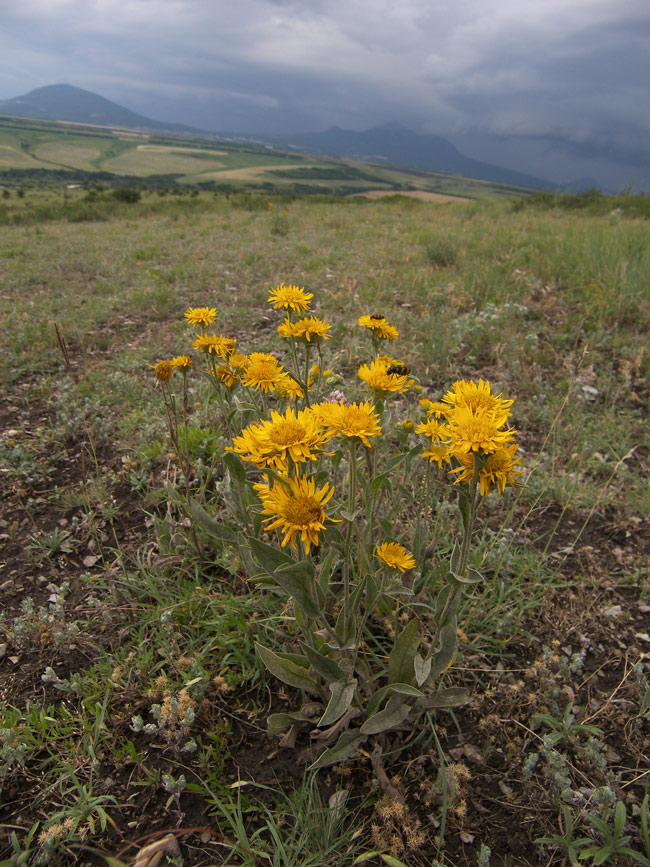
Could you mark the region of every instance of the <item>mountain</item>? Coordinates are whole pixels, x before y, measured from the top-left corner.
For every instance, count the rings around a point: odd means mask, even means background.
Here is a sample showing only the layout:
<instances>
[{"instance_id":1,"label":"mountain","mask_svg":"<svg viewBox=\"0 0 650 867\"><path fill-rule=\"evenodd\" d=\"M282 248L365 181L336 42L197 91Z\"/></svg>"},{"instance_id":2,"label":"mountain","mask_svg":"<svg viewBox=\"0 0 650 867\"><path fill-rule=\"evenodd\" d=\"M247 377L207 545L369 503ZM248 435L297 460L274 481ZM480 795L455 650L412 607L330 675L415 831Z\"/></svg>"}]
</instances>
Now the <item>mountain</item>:
<instances>
[{"instance_id":1,"label":"mountain","mask_svg":"<svg viewBox=\"0 0 650 867\"><path fill-rule=\"evenodd\" d=\"M196 134L203 132L181 124L156 121L133 112L95 93L66 84L56 84L36 89L22 96L0 102L0 114L55 121L64 121L96 125L174 132L179 134L188 133Z\"/></svg>"},{"instance_id":2,"label":"mountain","mask_svg":"<svg viewBox=\"0 0 650 867\"><path fill-rule=\"evenodd\" d=\"M449 134L449 139L460 151L473 158L502 162L514 170L526 171L535 166L537 172L564 189L578 191L596 187L609 192L618 192L628 187L635 190L650 190L650 136L632 128L618 131L620 142L609 140L603 135L578 141L551 135L507 135L475 131L459 134Z\"/></svg>"},{"instance_id":3,"label":"mountain","mask_svg":"<svg viewBox=\"0 0 650 867\"><path fill-rule=\"evenodd\" d=\"M455 174L492 182L545 189L556 189L556 184L529 174L466 156L445 138L437 135L419 135L396 122L363 131L346 130L335 126L323 132L295 134L282 137L261 135L255 139L277 145L295 147L317 153L376 162L385 162L399 167ZM38 88L22 96L0 102L0 114L55 121L63 121L111 127L170 132L181 135L190 134L215 138L218 134L175 123L157 121L134 112L95 93L65 83ZM223 133L221 137L234 135Z\"/></svg>"},{"instance_id":4,"label":"mountain","mask_svg":"<svg viewBox=\"0 0 650 867\"><path fill-rule=\"evenodd\" d=\"M547 180L497 165L466 157L444 137L416 133L397 123L391 123L363 131L344 130L336 125L323 132L295 134L283 137L265 137L265 140L314 152L375 162L384 161L399 167L456 174L488 181L544 189L555 189L557 185Z\"/></svg>"}]
</instances>

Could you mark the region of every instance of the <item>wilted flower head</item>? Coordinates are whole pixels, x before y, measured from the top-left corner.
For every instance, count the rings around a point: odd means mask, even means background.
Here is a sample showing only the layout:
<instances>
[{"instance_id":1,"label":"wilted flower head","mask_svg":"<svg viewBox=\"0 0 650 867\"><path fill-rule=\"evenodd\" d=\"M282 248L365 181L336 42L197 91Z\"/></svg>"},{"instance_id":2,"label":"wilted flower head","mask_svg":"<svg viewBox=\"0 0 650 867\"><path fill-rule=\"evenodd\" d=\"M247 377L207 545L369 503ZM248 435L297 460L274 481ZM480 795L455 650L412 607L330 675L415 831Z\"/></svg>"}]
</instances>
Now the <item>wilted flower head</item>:
<instances>
[{"instance_id":1,"label":"wilted flower head","mask_svg":"<svg viewBox=\"0 0 650 867\"><path fill-rule=\"evenodd\" d=\"M174 369L174 368L171 362L166 360L162 360L153 365L149 365L154 371L156 378L160 381L167 381L171 379Z\"/></svg>"}]
</instances>

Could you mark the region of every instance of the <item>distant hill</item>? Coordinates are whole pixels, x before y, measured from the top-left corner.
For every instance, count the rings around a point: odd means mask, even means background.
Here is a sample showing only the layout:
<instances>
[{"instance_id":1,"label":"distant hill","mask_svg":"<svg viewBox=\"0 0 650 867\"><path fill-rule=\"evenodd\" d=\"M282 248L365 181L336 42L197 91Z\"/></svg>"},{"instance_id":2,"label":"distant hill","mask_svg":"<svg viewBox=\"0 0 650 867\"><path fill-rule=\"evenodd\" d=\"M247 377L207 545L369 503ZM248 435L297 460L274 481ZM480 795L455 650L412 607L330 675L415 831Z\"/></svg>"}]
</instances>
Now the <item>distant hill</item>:
<instances>
[{"instance_id":1,"label":"distant hill","mask_svg":"<svg viewBox=\"0 0 650 867\"><path fill-rule=\"evenodd\" d=\"M203 132L181 124L156 121L133 112L95 93L66 84L56 84L36 89L22 96L0 102L0 114L54 121L63 121L87 124L173 132L178 134L189 133L195 134Z\"/></svg>"},{"instance_id":2,"label":"distant hill","mask_svg":"<svg viewBox=\"0 0 650 867\"><path fill-rule=\"evenodd\" d=\"M346 130L336 126L322 132L295 134L282 137L260 135L259 140L277 145L294 147L326 155L351 158L378 163L383 162L398 167L445 173L497 183L551 190L558 186L549 181L497 165L467 157L442 136L418 134L395 122L363 131ZM138 114L95 93L66 84L57 84L38 88L22 96L0 102L0 114L50 121L61 121L110 127L169 132L175 134L219 138L218 134L174 123L157 121Z\"/></svg>"},{"instance_id":3,"label":"distant hill","mask_svg":"<svg viewBox=\"0 0 650 867\"><path fill-rule=\"evenodd\" d=\"M323 132L295 134L280 138L275 136L272 141L314 152L375 162L387 162L396 166L456 174L488 181L549 190L556 189L557 185L537 177L466 157L442 136L417 134L398 123L391 123L363 131L353 131L334 126Z\"/></svg>"}]
</instances>

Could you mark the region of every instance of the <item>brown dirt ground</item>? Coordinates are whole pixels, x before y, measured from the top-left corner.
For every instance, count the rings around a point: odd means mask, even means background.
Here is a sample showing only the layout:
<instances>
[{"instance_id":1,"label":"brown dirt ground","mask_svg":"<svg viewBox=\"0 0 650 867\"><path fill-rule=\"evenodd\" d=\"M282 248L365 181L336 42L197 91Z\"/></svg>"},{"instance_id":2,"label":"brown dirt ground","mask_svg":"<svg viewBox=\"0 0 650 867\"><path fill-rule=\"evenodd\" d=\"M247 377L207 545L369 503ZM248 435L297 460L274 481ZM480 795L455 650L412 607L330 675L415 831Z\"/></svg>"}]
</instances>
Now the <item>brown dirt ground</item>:
<instances>
[{"instance_id":1,"label":"brown dirt ground","mask_svg":"<svg viewBox=\"0 0 650 867\"><path fill-rule=\"evenodd\" d=\"M582 707L578 721L600 727L609 764L620 774L619 791L630 813L641 802L650 762L650 721L638 715L640 692L631 667L650 652L650 607L637 588L620 579L637 564L647 564L650 556L650 525L611 512L563 516L552 506L530 518L531 536L546 554L561 570L564 584L549 592L542 608L529 612L508 645L504 664L467 648L455 680L471 687L474 699L454 714L439 714L437 733L449 763L447 773L449 800L444 852L450 864L475 866L481 842L492 848L492 867L537 867L540 862L534 839L556 832L561 818L543 762L527 777L523 764L539 747L542 731L530 729L531 715L547 711L555 688L558 704ZM105 447L95 454L82 436L66 443L66 451L47 478L33 487L5 470L0 491L0 607L12 619L26 594L43 606L62 581L71 582L65 610L82 614L89 583L81 576L117 571L116 549L135 551L151 541L142 505L124 479L121 457ZM96 790L114 794L120 806L110 812L116 824L101 842L106 851L126 857L170 831L178 837L186 866L223 863L223 840L205 802L189 791L180 796L174 823L165 807L169 796L161 788L139 785L138 771L127 761L115 762L105 753L95 779ZM432 864L441 810L440 762L430 732L411 729L386 734L383 744L386 771L407 805L398 808L384 800L375 808L373 847L386 846L411 866ZM212 731L226 720L230 730L223 772L227 782L250 780L288 790L300 783L302 773L293 750L282 749L265 735L265 714L251 714L249 696L243 689L229 695L207 695L195 721L195 732ZM89 533L69 552L35 561L28 548L32 536L72 520L53 497L56 487L87 479L96 460L112 476L120 510L114 521L99 528L107 550L98 552ZM54 665L60 678L90 663L96 643L109 645L115 636L99 628L89 641L83 635L74 647L56 653L46 630L31 649L6 649L0 658L0 699L13 704L66 701L56 690L40 681L45 666ZM0 824L27 828L46 813L38 767L27 768L4 785L0 807ZM0 398L0 432L20 429L22 437L51 420L46 405L24 400L18 386ZM325 801L343 779L355 798L367 794L374 787L371 761L364 752L344 769L321 772L320 783ZM130 716L148 707L136 686L122 693L119 706L111 706L113 735L131 737L138 748L146 749L143 737L129 731ZM569 743L574 783L602 784L602 773ZM175 757L163 748L149 745L148 764L150 770L175 771ZM575 675L561 675L562 659L584 649L585 666ZM273 709L298 709L298 694L288 688L273 695ZM546 849L547 864L563 864L561 854ZM0 837L0 858L8 856L7 840ZM121 612L124 622L138 615ZM308 747L307 735L297 746Z\"/></svg>"}]
</instances>

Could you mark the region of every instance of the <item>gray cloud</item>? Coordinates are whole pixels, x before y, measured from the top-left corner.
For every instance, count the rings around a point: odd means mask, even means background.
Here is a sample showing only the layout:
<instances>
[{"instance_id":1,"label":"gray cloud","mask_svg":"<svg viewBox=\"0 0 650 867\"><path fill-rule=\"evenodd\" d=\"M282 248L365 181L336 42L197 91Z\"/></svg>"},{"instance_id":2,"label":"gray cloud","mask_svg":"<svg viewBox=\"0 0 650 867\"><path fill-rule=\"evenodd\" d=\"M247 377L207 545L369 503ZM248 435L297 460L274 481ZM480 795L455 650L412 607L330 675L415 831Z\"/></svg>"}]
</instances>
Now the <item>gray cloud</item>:
<instances>
[{"instance_id":1,"label":"gray cloud","mask_svg":"<svg viewBox=\"0 0 650 867\"><path fill-rule=\"evenodd\" d=\"M268 131L317 129L332 124L360 128L395 119L430 132L480 130L484 132L563 135L577 140L596 135L617 140L626 135L640 139L650 134L650 90L647 86L650 9L646 0L444 0L292 0L144 0L21 0L21 4L0 4L0 98L9 98L48 83L66 82L94 90L141 113L217 130Z\"/></svg>"}]
</instances>

